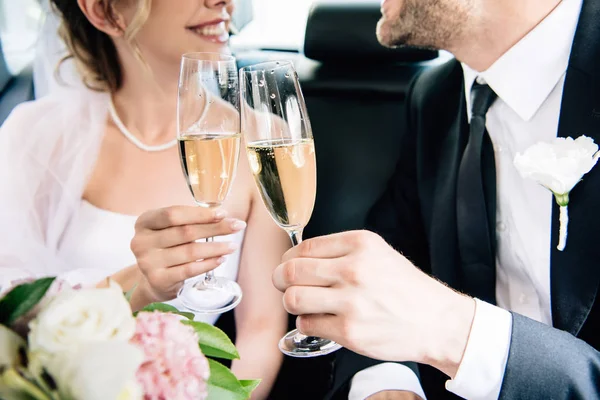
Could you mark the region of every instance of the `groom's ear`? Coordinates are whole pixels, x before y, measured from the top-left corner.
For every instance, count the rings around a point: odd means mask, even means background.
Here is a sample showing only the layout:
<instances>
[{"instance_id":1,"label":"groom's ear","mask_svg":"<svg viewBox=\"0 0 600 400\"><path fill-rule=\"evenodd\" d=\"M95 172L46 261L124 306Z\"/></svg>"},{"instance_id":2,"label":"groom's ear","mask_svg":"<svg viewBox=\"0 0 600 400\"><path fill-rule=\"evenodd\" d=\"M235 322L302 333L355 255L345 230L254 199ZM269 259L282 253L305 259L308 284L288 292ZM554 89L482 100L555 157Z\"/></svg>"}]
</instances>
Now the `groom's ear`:
<instances>
[{"instance_id":1,"label":"groom's ear","mask_svg":"<svg viewBox=\"0 0 600 400\"><path fill-rule=\"evenodd\" d=\"M118 11L114 5L114 1L108 0L77 0L78 5L84 15L91 24L97 29L112 37L119 37L123 36L127 26L124 16Z\"/></svg>"}]
</instances>

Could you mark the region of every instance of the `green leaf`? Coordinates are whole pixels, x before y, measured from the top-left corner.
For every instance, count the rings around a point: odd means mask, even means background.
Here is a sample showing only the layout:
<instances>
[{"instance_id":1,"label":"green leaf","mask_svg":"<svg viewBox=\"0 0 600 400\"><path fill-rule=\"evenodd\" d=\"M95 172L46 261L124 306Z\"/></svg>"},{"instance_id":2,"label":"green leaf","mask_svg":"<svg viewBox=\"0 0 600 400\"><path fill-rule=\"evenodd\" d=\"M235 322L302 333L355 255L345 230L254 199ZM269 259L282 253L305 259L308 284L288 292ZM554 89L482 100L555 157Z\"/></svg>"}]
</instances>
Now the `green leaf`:
<instances>
[{"instance_id":1,"label":"green leaf","mask_svg":"<svg viewBox=\"0 0 600 400\"><path fill-rule=\"evenodd\" d=\"M139 311L150 312L154 311L167 312L173 313L175 312L179 312L179 310L173 306L163 303L151 303Z\"/></svg>"},{"instance_id":2,"label":"green leaf","mask_svg":"<svg viewBox=\"0 0 600 400\"><path fill-rule=\"evenodd\" d=\"M0 324L8 326L12 324L19 318L26 314L38 304L52 284L55 278L44 278L30 283L20 285L12 289L5 297L0 300Z\"/></svg>"},{"instance_id":3,"label":"green leaf","mask_svg":"<svg viewBox=\"0 0 600 400\"><path fill-rule=\"evenodd\" d=\"M193 327L198 335L199 339L199 345L202 351L206 356L230 360L239 359L239 353L227 335L220 329L206 323L194 321L185 321L182 323Z\"/></svg>"},{"instance_id":4,"label":"green leaf","mask_svg":"<svg viewBox=\"0 0 600 400\"><path fill-rule=\"evenodd\" d=\"M255 380L240 380L240 383L248 393L249 397L255 389L260 385L261 381L262 380L259 379Z\"/></svg>"},{"instance_id":5,"label":"green leaf","mask_svg":"<svg viewBox=\"0 0 600 400\"><path fill-rule=\"evenodd\" d=\"M208 381L208 399L231 400L247 400L250 396L247 390L228 368L214 360L208 359L210 370L210 377Z\"/></svg>"},{"instance_id":6,"label":"green leaf","mask_svg":"<svg viewBox=\"0 0 600 400\"><path fill-rule=\"evenodd\" d=\"M163 303L152 303L143 308L138 312L152 312L156 311L176 314L184 317L192 321L195 315L192 313L179 311L178 309L170 305ZM133 315L137 315L137 311L136 313Z\"/></svg>"},{"instance_id":7,"label":"green leaf","mask_svg":"<svg viewBox=\"0 0 600 400\"><path fill-rule=\"evenodd\" d=\"M130 302L133 294L136 289L138 285L136 283L130 290L124 293L124 295L127 301Z\"/></svg>"},{"instance_id":8,"label":"green leaf","mask_svg":"<svg viewBox=\"0 0 600 400\"><path fill-rule=\"evenodd\" d=\"M50 400L50 398L40 389L33 383L28 381L15 370L11 368L3 371L0 375L0 398L7 400Z\"/></svg>"}]
</instances>

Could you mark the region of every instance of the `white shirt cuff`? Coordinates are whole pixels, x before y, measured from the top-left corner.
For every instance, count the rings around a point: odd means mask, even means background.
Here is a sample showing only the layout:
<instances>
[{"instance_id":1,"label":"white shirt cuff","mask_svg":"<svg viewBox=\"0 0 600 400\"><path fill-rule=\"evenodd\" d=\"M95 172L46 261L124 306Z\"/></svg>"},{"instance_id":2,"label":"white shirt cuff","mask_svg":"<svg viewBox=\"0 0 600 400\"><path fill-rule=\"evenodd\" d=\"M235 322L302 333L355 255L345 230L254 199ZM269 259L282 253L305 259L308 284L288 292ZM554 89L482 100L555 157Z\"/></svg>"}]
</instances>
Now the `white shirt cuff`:
<instances>
[{"instance_id":1,"label":"white shirt cuff","mask_svg":"<svg viewBox=\"0 0 600 400\"><path fill-rule=\"evenodd\" d=\"M381 391L407 391L412 392L424 399L426 398L418 378L414 372L408 367L402 364L390 363L384 363L363 370L354 375L351 384L348 400L363 400Z\"/></svg>"},{"instance_id":2,"label":"white shirt cuff","mask_svg":"<svg viewBox=\"0 0 600 400\"><path fill-rule=\"evenodd\" d=\"M508 311L476 299L476 310L470 334L464 355L455 378L446 382L446 389L459 396L471 400L480 400L497 399L500 393L509 352L512 329L512 316Z\"/></svg>"}]
</instances>

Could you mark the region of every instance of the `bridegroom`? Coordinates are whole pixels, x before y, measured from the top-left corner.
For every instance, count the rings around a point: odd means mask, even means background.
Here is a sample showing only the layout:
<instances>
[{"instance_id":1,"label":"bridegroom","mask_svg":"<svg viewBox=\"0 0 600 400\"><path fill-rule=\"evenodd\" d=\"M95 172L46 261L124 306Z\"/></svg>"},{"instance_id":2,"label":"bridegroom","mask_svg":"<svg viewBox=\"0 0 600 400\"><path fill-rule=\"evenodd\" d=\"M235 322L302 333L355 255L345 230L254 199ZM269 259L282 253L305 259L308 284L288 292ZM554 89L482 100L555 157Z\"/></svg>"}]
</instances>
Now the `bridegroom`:
<instances>
[{"instance_id":1,"label":"bridegroom","mask_svg":"<svg viewBox=\"0 0 600 400\"><path fill-rule=\"evenodd\" d=\"M378 34L383 45L415 45L450 50L457 59L423 73L414 83L408 97L408 127L395 176L371 215L371 229L378 233L352 232L308 240L288 252L272 279L282 292L287 310L299 315L298 326L303 333L330 338L363 356L344 350L338 353L335 392L353 399L394 398L404 389L423 396L420 384L430 399L450 398L454 394L471 399L600 399L600 302L597 298L600 279L600 165L590 171L570 194L568 240L565 251L558 251L559 210L549 191L519 174L514 165L515 156L540 141L585 135L600 143L600 0L384 0ZM421 365L381 363L376 360L417 362Z\"/></svg>"}]
</instances>

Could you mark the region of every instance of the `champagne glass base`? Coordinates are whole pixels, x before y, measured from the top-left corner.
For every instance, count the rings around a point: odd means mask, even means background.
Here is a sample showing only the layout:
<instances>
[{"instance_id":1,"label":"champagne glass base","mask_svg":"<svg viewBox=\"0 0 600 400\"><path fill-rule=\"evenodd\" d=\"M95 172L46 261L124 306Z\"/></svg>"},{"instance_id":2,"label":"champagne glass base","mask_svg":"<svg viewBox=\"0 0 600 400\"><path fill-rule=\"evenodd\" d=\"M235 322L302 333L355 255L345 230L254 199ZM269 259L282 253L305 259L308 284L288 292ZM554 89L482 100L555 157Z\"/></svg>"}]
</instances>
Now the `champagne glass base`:
<instances>
[{"instance_id":1,"label":"champagne glass base","mask_svg":"<svg viewBox=\"0 0 600 400\"><path fill-rule=\"evenodd\" d=\"M333 341L326 339L302 335L298 330L293 330L286 334L279 342L279 349L285 354L292 357L303 358L315 357L325 355L333 352L339 350L342 346Z\"/></svg>"},{"instance_id":2,"label":"champagne glass base","mask_svg":"<svg viewBox=\"0 0 600 400\"><path fill-rule=\"evenodd\" d=\"M220 314L235 308L240 302L242 298L242 291L239 285L234 281L225 278L213 277L209 284L203 279L185 282L178 294L178 298L186 308L196 313L203 314Z\"/></svg>"}]
</instances>

